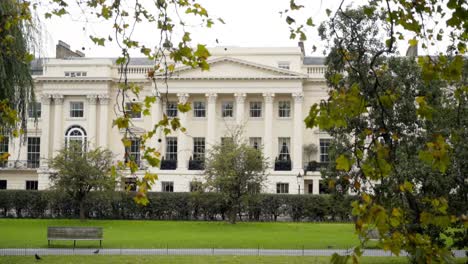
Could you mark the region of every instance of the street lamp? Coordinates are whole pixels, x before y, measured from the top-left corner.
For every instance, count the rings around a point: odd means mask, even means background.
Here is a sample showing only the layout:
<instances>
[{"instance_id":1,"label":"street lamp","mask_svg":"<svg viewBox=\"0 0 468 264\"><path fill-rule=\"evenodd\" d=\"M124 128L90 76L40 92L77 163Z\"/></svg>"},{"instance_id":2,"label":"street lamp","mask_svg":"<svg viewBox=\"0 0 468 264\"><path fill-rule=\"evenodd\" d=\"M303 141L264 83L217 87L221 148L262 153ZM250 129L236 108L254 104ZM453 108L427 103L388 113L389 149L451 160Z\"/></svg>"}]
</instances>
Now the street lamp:
<instances>
[{"instance_id":1,"label":"street lamp","mask_svg":"<svg viewBox=\"0 0 468 264\"><path fill-rule=\"evenodd\" d=\"M300 194L300 185L302 178L302 176L300 172L299 172L297 176L298 191L298 194Z\"/></svg>"}]
</instances>

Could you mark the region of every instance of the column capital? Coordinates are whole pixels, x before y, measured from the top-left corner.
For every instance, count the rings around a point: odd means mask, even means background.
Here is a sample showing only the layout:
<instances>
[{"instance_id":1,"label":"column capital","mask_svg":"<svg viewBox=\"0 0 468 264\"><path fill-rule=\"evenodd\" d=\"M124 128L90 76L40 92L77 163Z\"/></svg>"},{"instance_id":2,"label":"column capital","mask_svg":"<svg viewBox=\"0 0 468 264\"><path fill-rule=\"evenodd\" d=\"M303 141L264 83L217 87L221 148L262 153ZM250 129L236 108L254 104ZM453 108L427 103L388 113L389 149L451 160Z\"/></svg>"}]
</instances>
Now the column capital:
<instances>
[{"instance_id":1,"label":"column capital","mask_svg":"<svg viewBox=\"0 0 468 264\"><path fill-rule=\"evenodd\" d=\"M216 103L217 95L218 97L217 93L206 93L205 95L208 99L208 103Z\"/></svg>"},{"instance_id":2,"label":"column capital","mask_svg":"<svg viewBox=\"0 0 468 264\"><path fill-rule=\"evenodd\" d=\"M102 94L97 96L99 99L100 106L101 105L107 105L109 103L110 99L109 95L105 94Z\"/></svg>"},{"instance_id":3,"label":"column capital","mask_svg":"<svg viewBox=\"0 0 468 264\"><path fill-rule=\"evenodd\" d=\"M241 104L239 103L244 103L246 98L246 93L235 93L234 95L236 99L236 103Z\"/></svg>"},{"instance_id":4,"label":"column capital","mask_svg":"<svg viewBox=\"0 0 468 264\"><path fill-rule=\"evenodd\" d=\"M292 97L294 98L295 103L302 103L304 98L304 96L302 92L298 92L296 93L292 93Z\"/></svg>"},{"instance_id":5,"label":"column capital","mask_svg":"<svg viewBox=\"0 0 468 264\"><path fill-rule=\"evenodd\" d=\"M187 103L189 96L189 94L187 93L178 93L177 96L179 100L179 102L183 104Z\"/></svg>"},{"instance_id":6,"label":"column capital","mask_svg":"<svg viewBox=\"0 0 468 264\"><path fill-rule=\"evenodd\" d=\"M63 104L64 99L64 95L60 94L53 94L52 97L54 101L54 104L58 105L61 104L59 105Z\"/></svg>"},{"instance_id":7,"label":"column capital","mask_svg":"<svg viewBox=\"0 0 468 264\"><path fill-rule=\"evenodd\" d=\"M86 96L89 103L90 104L95 105L97 103L98 95L92 94Z\"/></svg>"},{"instance_id":8,"label":"column capital","mask_svg":"<svg viewBox=\"0 0 468 264\"><path fill-rule=\"evenodd\" d=\"M42 104L45 105L50 105L51 103L51 98L52 98L51 94L41 94L40 99Z\"/></svg>"},{"instance_id":9,"label":"column capital","mask_svg":"<svg viewBox=\"0 0 468 264\"><path fill-rule=\"evenodd\" d=\"M272 103L275 95L274 93L263 93L263 96L266 103Z\"/></svg>"}]
</instances>

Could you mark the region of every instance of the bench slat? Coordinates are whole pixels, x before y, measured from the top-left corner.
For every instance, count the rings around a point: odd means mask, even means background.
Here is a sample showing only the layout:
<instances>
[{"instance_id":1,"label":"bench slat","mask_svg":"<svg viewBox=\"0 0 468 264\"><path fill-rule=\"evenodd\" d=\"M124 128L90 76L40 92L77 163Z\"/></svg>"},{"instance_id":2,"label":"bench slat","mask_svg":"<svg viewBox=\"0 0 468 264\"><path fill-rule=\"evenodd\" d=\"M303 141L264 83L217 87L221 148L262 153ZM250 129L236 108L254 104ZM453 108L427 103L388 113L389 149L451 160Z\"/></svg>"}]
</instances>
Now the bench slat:
<instances>
[{"instance_id":1,"label":"bench slat","mask_svg":"<svg viewBox=\"0 0 468 264\"><path fill-rule=\"evenodd\" d=\"M64 240L81 240L79 239L88 240L102 240L103 236L103 231L102 227L48 227L48 231L47 234L48 240L59 240L57 239Z\"/></svg>"}]
</instances>

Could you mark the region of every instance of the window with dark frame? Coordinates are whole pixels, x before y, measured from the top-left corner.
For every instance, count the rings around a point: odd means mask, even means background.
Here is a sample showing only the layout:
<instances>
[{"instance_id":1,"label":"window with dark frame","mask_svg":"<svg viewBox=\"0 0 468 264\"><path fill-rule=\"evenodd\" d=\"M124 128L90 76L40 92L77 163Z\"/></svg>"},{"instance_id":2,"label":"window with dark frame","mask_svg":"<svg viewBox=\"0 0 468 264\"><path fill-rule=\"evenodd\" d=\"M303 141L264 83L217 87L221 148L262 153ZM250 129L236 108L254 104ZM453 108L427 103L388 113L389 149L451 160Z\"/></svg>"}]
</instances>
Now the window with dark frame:
<instances>
[{"instance_id":1,"label":"window with dark frame","mask_svg":"<svg viewBox=\"0 0 468 264\"><path fill-rule=\"evenodd\" d=\"M41 106L42 106L40 102L37 102L29 104L28 109L28 117L31 118L41 118Z\"/></svg>"},{"instance_id":2,"label":"window with dark frame","mask_svg":"<svg viewBox=\"0 0 468 264\"><path fill-rule=\"evenodd\" d=\"M142 113L141 111L137 111L137 109L141 109L140 105L139 104L141 103L128 102L127 104L126 102L125 112L130 118L137 119L142 117Z\"/></svg>"},{"instance_id":3,"label":"window with dark frame","mask_svg":"<svg viewBox=\"0 0 468 264\"><path fill-rule=\"evenodd\" d=\"M261 148L261 137L250 137L249 140L249 145L254 148L258 150L259 149Z\"/></svg>"},{"instance_id":4,"label":"window with dark frame","mask_svg":"<svg viewBox=\"0 0 468 264\"><path fill-rule=\"evenodd\" d=\"M193 104L193 111L194 117L198 117L198 118L207 116L206 115L206 107L205 102L199 101L194 101Z\"/></svg>"},{"instance_id":5,"label":"window with dark frame","mask_svg":"<svg viewBox=\"0 0 468 264\"><path fill-rule=\"evenodd\" d=\"M136 178L130 177L124 179L124 186L125 190L132 191L137 191L137 182Z\"/></svg>"},{"instance_id":6,"label":"window with dark frame","mask_svg":"<svg viewBox=\"0 0 468 264\"><path fill-rule=\"evenodd\" d=\"M4 155L5 153L9 153L9 137L5 135L1 135L2 138L0 138L0 155ZM4 160L0 161L0 167L6 167L8 162L7 160Z\"/></svg>"},{"instance_id":7,"label":"window with dark frame","mask_svg":"<svg viewBox=\"0 0 468 264\"><path fill-rule=\"evenodd\" d=\"M282 137L278 138L278 145L279 149L278 152L279 154L278 159L281 161L286 160L290 160L290 138L288 137Z\"/></svg>"},{"instance_id":8,"label":"window with dark frame","mask_svg":"<svg viewBox=\"0 0 468 264\"><path fill-rule=\"evenodd\" d=\"M28 137L27 140L27 167L30 168L38 168L40 165L40 137Z\"/></svg>"},{"instance_id":9,"label":"window with dark frame","mask_svg":"<svg viewBox=\"0 0 468 264\"><path fill-rule=\"evenodd\" d=\"M70 117L75 118L85 117L84 116L84 103L82 102L70 102Z\"/></svg>"},{"instance_id":10,"label":"window with dark frame","mask_svg":"<svg viewBox=\"0 0 468 264\"><path fill-rule=\"evenodd\" d=\"M38 190L38 181L26 181L26 190Z\"/></svg>"},{"instance_id":11,"label":"window with dark frame","mask_svg":"<svg viewBox=\"0 0 468 264\"><path fill-rule=\"evenodd\" d=\"M193 140L193 159L196 160L204 160L205 158L205 138L203 137L194 137Z\"/></svg>"},{"instance_id":12,"label":"window with dark frame","mask_svg":"<svg viewBox=\"0 0 468 264\"><path fill-rule=\"evenodd\" d=\"M7 188L7 180L0 180L0 190L6 190Z\"/></svg>"},{"instance_id":13,"label":"window with dark frame","mask_svg":"<svg viewBox=\"0 0 468 264\"><path fill-rule=\"evenodd\" d=\"M277 183L277 194L288 194L289 192L289 183Z\"/></svg>"},{"instance_id":14,"label":"window with dark frame","mask_svg":"<svg viewBox=\"0 0 468 264\"><path fill-rule=\"evenodd\" d=\"M327 163L330 161L329 158L329 149L331 141L331 139L320 139L320 162L323 163Z\"/></svg>"},{"instance_id":15,"label":"window with dark frame","mask_svg":"<svg viewBox=\"0 0 468 264\"><path fill-rule=\"evenodd\" d=\"M222 105L222 117L233 117L233 107L234 109L233 102L231 101L227 102L223 102Z\"/></svg>"},{"instance_id":16,"label":"window with dark frame","mask_svg":"<svg viewBox=\"0 0 468 264\"><path fill-rule=\"evenodd\" d=\"M173 101L170 101L166 103L166 113L167 117L177 117L178 113L178 109L177 106L178 106L177 102Z\"/></svg>"},{"instance_id":17,"label":"window with dark frame","mask_svg":"<svg viewBox=\"0 0 468 264\"><path fill-rule=\"evenodd\" d=\"M290 101L279 101L279 103L278 107L279 113L278 113L280 118L287 118L291 116L291 105Z\"/></svg>"},{"instance_id":18,"label":"window with dark frame","mask_svg":"<svg viewBox=\"0 0 468 264\"><path fill-rule=\"evenodd\" d=\"M174 192L174 182L163 182L165 181L161 182L162 186L162 190L160 191L165 192Z\"/></svg>"},{"instance_id":19,"label":"window with dark frame","mask_svg":"<svg viewBox=\"0 0 468 264\"><path fill-rule=\"evenodd\" d=\"M140 146L141 140L137 138L132 138L134 139L130 139L131 145L130 143L130 147L127 147L126 153L127 155L125 161L127 162L131 160L134 161L139 167L141 164L141 153Z\"/></svg>"},{"instance_id":20,"label":"window with dark frame","mask_svg":"<svg viewBox=\"0 0 468 264\"><path fill-rule=\"evenodd\" d=\"M262 117L262 102L258 101L252 101L254 102L250 102L250 117L252 117L257 118Z\"/></svg>"},{"instance_id":21,"label":"window with dark frame","mask_svg":"<svg viewBox=\"0 0 468 264\"><path fill-rule=\"evenodd\" d=\"M177 141L177 137L167 137L166 140L166 160L177 160L177 154L178 150Z\"/></svg>"}]
</instances>

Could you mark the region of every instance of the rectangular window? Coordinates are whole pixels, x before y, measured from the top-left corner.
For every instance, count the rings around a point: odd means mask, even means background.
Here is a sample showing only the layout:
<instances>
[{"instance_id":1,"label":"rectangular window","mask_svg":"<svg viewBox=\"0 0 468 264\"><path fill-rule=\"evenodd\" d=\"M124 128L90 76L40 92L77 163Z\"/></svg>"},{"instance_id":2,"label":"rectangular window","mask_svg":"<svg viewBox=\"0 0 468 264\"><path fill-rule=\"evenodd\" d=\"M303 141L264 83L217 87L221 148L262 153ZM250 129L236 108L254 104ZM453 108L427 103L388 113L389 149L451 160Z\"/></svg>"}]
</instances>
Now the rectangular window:
<instances>
[{"instance_id":1,"label":"rectangular window","mask_svg":"<svg viewBox=\"0 0 468 264\"><path fill-rule=\"evenodd\" d=\"M41 103L39 102L35 102L37 103L33 103L28 106L28 117L31 118L40 118L41 116Z\"/></svg>"},{"instance_id":2,"label":"rectangular window","mask_svg":"<svg viewBox=\"0 0 468 264\"><path fill-rule=\"evenodd\" d=\"M26 190L38 190L38 181L26 181Z\"/></svg>"},{"instance_id":3,"label":"rectangular window","mask_svg":"<svg viewBox=\"0 0 468 264\"><path fill-rule=\"evenodd\" d=\"M290 63L288 62L278 62L278 68L289 70L290 68Z\"/></svg>"},{"instance_id":4,"label":"rectangular window","mask_svg":"<svg viewBox=\"0 0 468 264\"><path fill-rule=\"evenodd\" d=\"M125 161L127 162L131 161L135 162L139 167L141 163L140 142L142 141L139 139L135 139L135 138L130 140L131 142L130 147L127 147L126 152L126 157Z\"/></svg>"},{"instance_id":5,"label":"rectangular window","mask_svg":"<svg viewBox=\"0 0 468 264\"><path fill-rule=\"evenodd\" d=\"M260 149L261 147L261 137L251 137L250 136L249 141L250 146L256 149Z\"/></svg>"},{"instance_id":6,"label":"rectangular window","mask_svg":"<svg viewBox=\"0 0 468 264\"><path fill-rule=\"evenodd\" d=\"M278 107L279 112L279 114L278 112L280 118L284 118L292 116L291 115L291 105L290 101L279 101L279 109Z\"/></svg>"},{"instance_id":7,"label":"rectangular window","mask_svg":"<svg viewBox=\"0 0 468 264\"><path fill-rule=\"evenodd\" d=\"M196 101L194 102L193 103L193 109L194 117L204 117L206 116L206 112L205 103L206 102Z\"/></svg>"},{"instance_id":8,"label":"rectangular window","mask_svg":"<svg viewBox=\"0 0 468 264\"><path fill-rule=\"evenodd\" d=\"M190 182L190 192L199 192L203 191L203 186L201 182L199 181L194 181Z\"/></svg>"},{"instance_id":9,"label":"rectangular window","mask_svg":"<svg viewBox=\"0 0 468 264\"><path fill-rule=\"evenodd\" d=\"M6 190L7 188L7 180L0 180L0 190Z\"/></svg>"},{"instance_id":10,"label":"rectangular window","mask_svg":"<svg viewBox=\"0 0 468 264\"><path fill-rule=\"evenodd\" d=\"M4 155L4 154L9 152L9 137L5 135L0 135L0 155ZM8 162L7 160L0 160L0 167L6 167Z\"/></svg>"},{"instance_id":11,"label":"rectangular window","mask_svg":"<svg viewBox=\"0 0 468 264\"><path fill-rule=\"evenodd\" d=\"M128 102L130 103L126 103L125 112L129 118L142 118L141 105L140 103L136 103Z\"/></svg>"},{"instance_id":12,"label":"rectangular window","mask_svg":"<svg viewBox=\"0 0 468 264\"><path fill-rule=\"evenodd\" d=\"M257 118L262 116L262 103L259 101L253 101L255 102L250 102L250 117L255 117Z\"/></svg>"},{"instance_id":13,"label":"rectangular window","mask_svg":"<svg viewBox=\"0 0 468 264\"><path fill-rule=\"evenodd\" d=\"M278 143L279 151L278 149L279 156L280 157L278 157L280 161L286 160L290 160L290 138L288 137L281 137L279 138L278 139Z\"/></svg>"},{"instance_id":14,"label":"rectangular window","mask_svg":"<svg viewBox=\"0 0 468 264\"><path fill-rule=\"evenodd\" d=\"M125 178L124 181L124 186L125 190L132 191L137 191L137 185L136 178Z\"/></svg>"},{"instance_id":15,"label":"rectangular window","mask_svg":"<svg viewBox=\"0 0 468 264\"><path fill-rule=\"evenodd\" d=\"M205 138L203 137L194 137L193 140L193 148L194 146L193 153L193 159L196 160L204 160L205 156Z\"/></svg>"},{"instance_id":16,"label":"rectangular window","mask_svg":"<svg viewBox=\"0 0 468 264\"><path fill-rule=\"evenodd\" d=\"M160 191L165 192L174 192L174 183L172 182L162 182L162 190Z\"/></svg>"},{"instance_id":17,"label":"rectangular window","mask_svg":"<svg viewBox=\"0 0 468 264\"><path fill-rule=\"evenodd\" d=\"M166 160L177 160L177 154L178 150L177 141L177 137L170 137L166 138Z\"/></svg>"},{"instance_id":18,"label":"rectangular window","mask_svg":"<svg viewBox=\"0 0 468 264\"><path fill-rule=\"evenodd\" d=\"M320 139L320 162L323 163L328 163L329 161L329 148L331 140L332 139Z\"/></svg>"},{"instance_id":19,"label":"rectangular window","mask_svg":"<svg viewBox=\"0 0 468 264\"><path fill-rule=\"evenodd\" d=\"M277 183L277 193L280 194L285 194L289 193L289 184L287 183Z\"/></svg>"},{"instance_id":20,"label":"rectangular window","mask_svg":"<svg viewBox=\"0 0 468 264\"><path fill-rule=\"evenodd\" d=\"M40 164L40 137L28 137L27 140L27 167L30 168L38 168Z\"/></svg>"},{"instance_id":21,"label":"rectangular window","mask_svg":"<svg viewBox=\"0 0 468 264\"><path fill-rule=\"evenodd\" d=\"M229 102L223 102L222 105L222 117L233 117L233 102L231 101Z\"/></svg>"},{"instance_id":22,"label":"rectangular window","mask_svg":"<svg viewBox=\"0 0 468 264\"><path fill-rule=\"evenodd\" d=\"M171 102L167 102L166 107L166 115L169 117L177 117L178 111L177 105L178 106L177 102L173 101L169 101Z\"/></svg>"},{"instance_id":23,"label":"rectangular window","mask_svg":"<svg viewBox=\"0 0 468 264\"><path fill-rule=\"evenodd\" d=\"M84 103L82 102L70 102L70 117L75 118L84 117Z\"/></svg>"}]
</instances>

